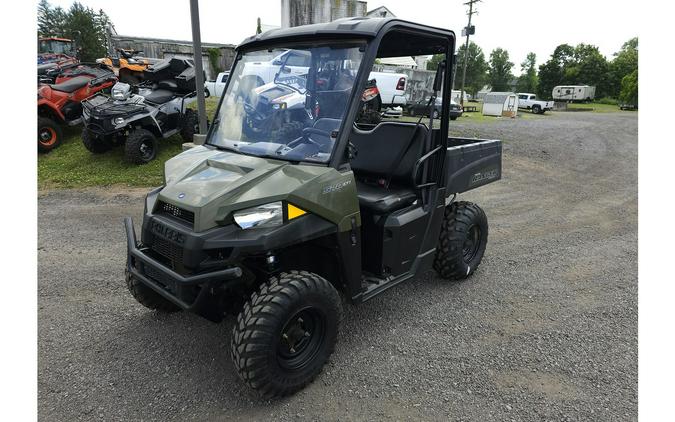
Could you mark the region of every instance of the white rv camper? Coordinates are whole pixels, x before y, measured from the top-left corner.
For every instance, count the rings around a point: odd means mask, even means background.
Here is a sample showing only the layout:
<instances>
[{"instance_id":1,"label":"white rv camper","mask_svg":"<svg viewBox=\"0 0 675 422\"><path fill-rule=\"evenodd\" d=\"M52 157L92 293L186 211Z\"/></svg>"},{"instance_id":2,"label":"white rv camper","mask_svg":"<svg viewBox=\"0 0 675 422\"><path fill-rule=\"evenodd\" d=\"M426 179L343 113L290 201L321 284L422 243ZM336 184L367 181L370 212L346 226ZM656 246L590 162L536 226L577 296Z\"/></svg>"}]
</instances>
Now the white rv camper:
<instances>
[{"instance_id":1,"label":"white rv camper","mask_svg":"<svg viewBox=\"0 0 675 422\"><path fill-rule=\"evenodd\" d=\"M560 86L553 87L552 96L554 101L565 101L569 102L582 101L592 101L595 97L595 86L581 85L564 85Z\"/></svg>"}]
</instances>

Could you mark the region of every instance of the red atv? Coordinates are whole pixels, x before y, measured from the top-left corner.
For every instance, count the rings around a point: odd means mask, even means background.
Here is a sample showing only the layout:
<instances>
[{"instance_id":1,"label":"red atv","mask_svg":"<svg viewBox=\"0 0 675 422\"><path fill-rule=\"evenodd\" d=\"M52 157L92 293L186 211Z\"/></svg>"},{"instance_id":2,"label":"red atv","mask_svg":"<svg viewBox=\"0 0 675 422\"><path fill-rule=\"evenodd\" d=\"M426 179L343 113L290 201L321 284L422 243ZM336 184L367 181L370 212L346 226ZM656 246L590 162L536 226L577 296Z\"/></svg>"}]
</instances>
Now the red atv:
<instances>
[{"instance_id":1,"label":"red atv","mask_svg":"<svg viewBox=\"0 0 675 422\"><path fill-rule=\"evenodd\" d=\"M101 91L111 87L117 80L116 76L107 66L100 64L75 64L63 68L55 78L54 84L43 84L38 87L38 151L43 152L48 152L60 145L62 138L61 124L72 126L81 123L82 110L81 101Z\"/></svg>"}]
</instances>

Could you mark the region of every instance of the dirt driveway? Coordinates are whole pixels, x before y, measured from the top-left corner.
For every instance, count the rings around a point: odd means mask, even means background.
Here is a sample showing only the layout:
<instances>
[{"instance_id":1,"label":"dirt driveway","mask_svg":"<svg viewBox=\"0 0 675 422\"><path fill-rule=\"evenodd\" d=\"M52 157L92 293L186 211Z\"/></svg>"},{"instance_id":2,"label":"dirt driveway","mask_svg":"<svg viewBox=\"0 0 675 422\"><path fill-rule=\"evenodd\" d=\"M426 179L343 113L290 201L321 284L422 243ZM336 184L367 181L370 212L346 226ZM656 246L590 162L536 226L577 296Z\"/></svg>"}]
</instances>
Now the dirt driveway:
<instances>
[{"instance_id":1,"label":"dirt driveway","mask_svg":"<svg viewBox=\"0 0 675 422\"><path fill-rule=\"evenodd\" d=\"M93 420L476 420L637 420L637 113L559 113L549 116L482 124L454 123L456 133L505 140L504 180L461 197L483 205L490 221L490 235L486 257L475 275L463 283L445 283L431 271L359 307L349 307L336 352L317 381L296 396L270 402L261 401L238 380L228 354L232 320L216 325L189 314L159 315L144 309L129 296L123 281L125 253L121 219L128 214L138 219L142 212L142 191L46 191L39 197L39 419L54 421Z\"/></svg>"}]
</instances>

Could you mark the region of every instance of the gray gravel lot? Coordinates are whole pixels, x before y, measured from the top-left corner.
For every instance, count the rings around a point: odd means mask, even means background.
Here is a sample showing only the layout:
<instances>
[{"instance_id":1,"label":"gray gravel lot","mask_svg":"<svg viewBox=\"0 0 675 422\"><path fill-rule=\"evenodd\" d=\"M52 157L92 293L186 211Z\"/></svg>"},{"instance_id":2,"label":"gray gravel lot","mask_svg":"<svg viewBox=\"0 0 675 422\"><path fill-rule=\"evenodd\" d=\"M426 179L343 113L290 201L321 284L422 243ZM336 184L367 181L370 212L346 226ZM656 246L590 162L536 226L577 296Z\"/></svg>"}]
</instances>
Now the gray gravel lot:
<instances>
[{"instance_id":1,"label":"gray gravel lot","mask_svg":"<svg viewBox=\"0 0 675 422\"><path fill-rule=\"evenodd\" d=\"M316 381L294 397L268 402L258 399L237 377L228 353L232 320L216 325L189 314L160 315L146 310L128 294L123 279L125 252L122 218L128 214L138 219L142 212L142 190L43 191L39 196L38 397L39 419L52 421L101 420L512 420L637 420L637 113L558 113L551 115L481 124L453 123L455 133L505 140L503 180L460 197L481 204L490 220L490 237L484 261L473 277L461 283L444 283L431 271L359 307L347 307L345 321L335 354Z\"/></svg>"}]
</instances>

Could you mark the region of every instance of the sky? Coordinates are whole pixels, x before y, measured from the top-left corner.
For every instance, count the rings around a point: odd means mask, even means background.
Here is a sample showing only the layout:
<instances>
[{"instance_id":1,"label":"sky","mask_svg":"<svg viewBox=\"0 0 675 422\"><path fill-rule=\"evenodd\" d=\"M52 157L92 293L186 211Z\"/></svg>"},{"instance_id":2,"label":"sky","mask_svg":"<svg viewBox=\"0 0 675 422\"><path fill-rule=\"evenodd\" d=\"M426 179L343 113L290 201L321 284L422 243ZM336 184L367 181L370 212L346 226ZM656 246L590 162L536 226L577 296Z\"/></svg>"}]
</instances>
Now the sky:
<instances>
[{"instance_id":1,"label":"sky","mask_svg":"<svg viewBox=\"0 0 675 422\"><path fill-rule=\"evenodd\" d=\"M557 45L564 43L575 45L582 42L598 46L601 51L609 60L625 41L637 35L637 20L633 3L626 0L567 0L563 2L547 0L484 0L477 4L478 14L473 16L472 22L476 27L476 34L470 38L482 48L487 60L490 51L497 47L506 49L515 65L513 71L517 76L520 72L520 64L531 50L537 55L537 64L545 63ZM96 10L102 9L111 17L118 34L184 40L191 40L189 0L114 0L79 0L82 4ZM281 0L199 0L202 42L237 44L255 32L257 17L266 25L280 25ZM370 0L368 10L384 5L400 18L416 22L454 30L461 38L461 30L467 23L465 0ZM68 8L72 4L72 0L50 0L50 4Z\"/></svg>"}]
</instances>

